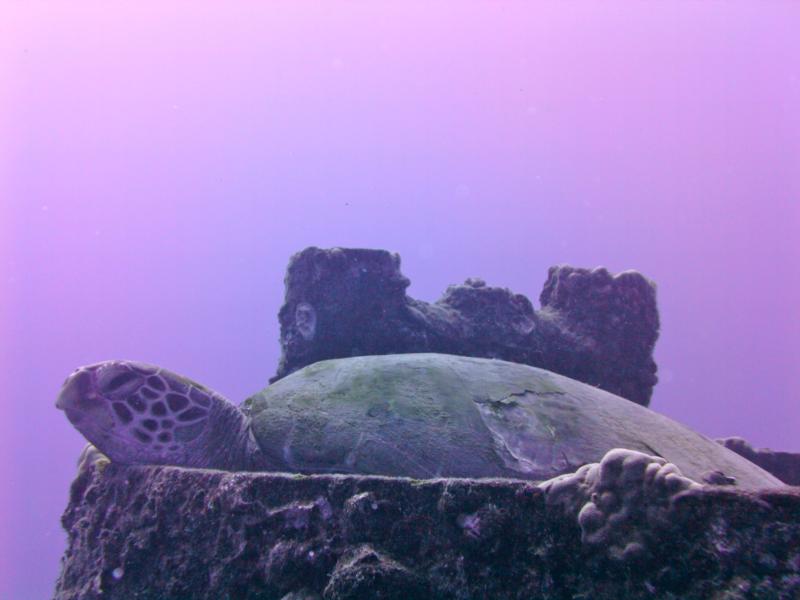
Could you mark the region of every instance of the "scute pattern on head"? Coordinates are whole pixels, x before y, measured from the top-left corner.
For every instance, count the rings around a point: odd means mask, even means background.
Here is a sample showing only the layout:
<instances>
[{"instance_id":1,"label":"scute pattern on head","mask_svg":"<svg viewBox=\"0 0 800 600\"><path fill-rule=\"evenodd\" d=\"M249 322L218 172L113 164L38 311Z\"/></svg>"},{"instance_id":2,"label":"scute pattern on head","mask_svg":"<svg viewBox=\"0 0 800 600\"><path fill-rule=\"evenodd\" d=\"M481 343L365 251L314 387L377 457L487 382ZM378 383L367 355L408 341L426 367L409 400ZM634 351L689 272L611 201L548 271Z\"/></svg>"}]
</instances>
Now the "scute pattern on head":
<instances>
[{"instance_id":1,"label":"scute pattern on head","mask_svg":"<svg viewBox=\"0 0 800 600\"><path fill-rule=\"evenodd\" d=\"M90 441L102 447L115 460L122 462L172 463L188 452L185 445L199 437L206 428L212 393L203 386L183 377L159 368L127 361L110 361L79 369L66 381L59 399L59 406L65 409L69 418Z\"/></svg>"},{"instance_id":2,"label":"scute pattern on head","mask_svg":"<svg viewBox=\"0 0 800 600\"><path fill-rule=\"evenodd\" d=\"M165 447L169 451L178 449L167 445L176 440L186 442L195 438L202 432L209 402L208 395L186 380L181 381L171 374L167 375L160 369L146 379L146 383L122 401L112 402L112 406L124 426L128 428L137 440L145 444L152 444L154 450L159 451Z\"/></svg>"}]
</instances>

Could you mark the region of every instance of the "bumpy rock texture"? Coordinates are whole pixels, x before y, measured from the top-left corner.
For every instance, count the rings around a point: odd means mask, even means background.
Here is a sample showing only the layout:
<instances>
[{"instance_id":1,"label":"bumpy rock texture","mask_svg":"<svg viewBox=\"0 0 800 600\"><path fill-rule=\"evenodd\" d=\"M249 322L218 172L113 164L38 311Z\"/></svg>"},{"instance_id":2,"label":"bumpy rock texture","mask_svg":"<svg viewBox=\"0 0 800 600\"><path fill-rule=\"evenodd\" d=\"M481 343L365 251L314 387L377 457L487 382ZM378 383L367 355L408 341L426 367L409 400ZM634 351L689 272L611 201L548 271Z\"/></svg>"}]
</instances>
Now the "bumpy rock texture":
<instances>
[{"instance_id":1,"label":"bumpy rock texture","mask_svg":"<svg viewBox=\"0 0 800 600\"><path fill-rule=\"evenodd\" d=\"M70 538L55 596L56 600L130 599L299 600L523 598L561 599L572 598L800 598L800 492L791 488L744 494L725 487L699 486L660 459L629 451L613 451L601 463L541 484L512 480L432 480L330 475L301 476L261 473L233 473L165 467L122 467L88 455L74 484L63 522Z\"/></svg>"},{"instance_id":2,"label":"bumpy rock texture","mask_svg":"<svg viewBox=\"0 0 800 600\"><path fill-rule=\"evenodd\" d=\"M720 444L749 460L775 476L786 484L800 486L800 453L777 451L766 448L755 448L741 437L730 437L715 440Z\"/></svg>"},{"instance_id":3,"label":"bumpy rock texture","mask_svg":"<svg viewBox=\"0 0 800 600\"><path fill-rule=\"evenodd\" d=\"M432 304L408 297L405 292L410 281L400 273L400 256L381 250L335 248L326 250L311 247L291 257L285 280L285 302L280 311L282 357L273 381L319 360L364 355L421 352L433 352L500 359L544 368L599 387L645 406L649 403L657 377L652 352L658 336L659 323L654 284L637 272L627 271L614 276L602 268L591 270L562 266L550 268L540 299L541 309L537 312L526 297L503 288L489 287L481 280L471 278L462 285L449 286L441 298Z\"/></svg>"}]
</instances>

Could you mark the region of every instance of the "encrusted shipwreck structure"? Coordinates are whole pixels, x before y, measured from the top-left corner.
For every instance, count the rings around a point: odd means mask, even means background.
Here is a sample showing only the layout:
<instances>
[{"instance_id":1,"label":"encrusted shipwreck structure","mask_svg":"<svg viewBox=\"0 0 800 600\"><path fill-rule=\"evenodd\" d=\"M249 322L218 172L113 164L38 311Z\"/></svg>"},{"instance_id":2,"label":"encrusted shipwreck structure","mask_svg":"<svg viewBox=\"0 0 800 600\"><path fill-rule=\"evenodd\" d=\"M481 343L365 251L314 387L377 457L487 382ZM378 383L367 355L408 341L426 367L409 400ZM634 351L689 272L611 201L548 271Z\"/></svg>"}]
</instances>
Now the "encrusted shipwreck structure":
<instances>
[{"instance_id":1,"label":"encrusted shipwreck structure","mask_svg":"<svg viewBox=\"0 0 800 600\"><path fill-rule=\"evenodd\" d=\"M657 370L652 354L660 330L654 284L634 270L613 276L604 268L590 270L565 266L551 267L540 298L541 309L537 312L525 296L471 278L461 285L451 285L437 302L429 303L408 297L405 292L410 282L400 271L400 256L383 250L355 249L322 249L311 247L291 257L285 280L285 302L279 313L282 355L274 381L319 360L362 355L431 352L500 359L539 367L588 383L645 406L649 405Z\"/></svg>"},{"instance_id":2,"label":"encrusted shipwreck structure","mask_svg":"<svg viewBox=\"0 0 800 600\"><path fill-rule=\"evenodd\" d=\"M70 539L55 596L56 600L133 599L146 600L232 600L479 599L794 598L800 597L800 492L790 487L745 493L727 487L699 486L660 459L630 451L611 451L601 462L542 484L513 480L438 479L426 481L384 477L239 473L166 467L122 467L101 459L86 461L71 490L70 502L62 520Z\"/></svg>"},{"instance_id":3,"label":"encrusted shipwreck structure","mask_svg":"<svg viewBox=\"0 0 800 600\"><path fill-rule=\"evenodd\" d=\"M233 472L165 466L126 466L112 463L95 449L84 454L62 521L69 538L53 600L213 600L501 599L800 598L800 488L774 486L764 490L743 490L724 474L694 482L659 456L618 449L572 473L543 482L508 479L425 479L352 475ZM434 352L503 359L550 369L647 405L656 379L652 355L659 324L653 284L634 271L612 276L607 271L552 267L536 312L527 298L473 279L448 289L439 301L429 304L407 297L397 255L382 251L310 248L292 257L286 279L286 301L280 312L282 357L275 380L318 360L366 354ZM723 443L747 458L745 443Z\"/></svg>"}]
</instances>

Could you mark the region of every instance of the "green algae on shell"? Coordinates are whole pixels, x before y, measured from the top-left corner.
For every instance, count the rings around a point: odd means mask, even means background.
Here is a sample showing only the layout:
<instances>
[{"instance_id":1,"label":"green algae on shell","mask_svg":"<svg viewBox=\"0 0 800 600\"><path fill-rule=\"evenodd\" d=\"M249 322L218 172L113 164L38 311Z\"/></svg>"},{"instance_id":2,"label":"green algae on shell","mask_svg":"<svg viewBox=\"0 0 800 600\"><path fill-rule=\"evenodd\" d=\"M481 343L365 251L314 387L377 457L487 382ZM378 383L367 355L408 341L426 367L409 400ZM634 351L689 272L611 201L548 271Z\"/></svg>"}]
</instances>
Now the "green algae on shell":
<instances>
[{"instance_id":1,"label":"green algae on shell","mask_svg":"<svg viewBox=\"0 0 800 600\"><path fill-rule=\"evenodd\" d=\"M709 439L660 414L592 386L534 367L497 360L438 354L400 354L333 359L312 364L276 382L242 404L265 459L272 469L317 473L357 473L422 478L447 477L505 477L543 480L599 461L612 448L625 448L661 457L677 465L683 474L699 482L708 471L721 471L744 487L759 488L782 485L775 477Z\"/></svg>"}]
</instances>

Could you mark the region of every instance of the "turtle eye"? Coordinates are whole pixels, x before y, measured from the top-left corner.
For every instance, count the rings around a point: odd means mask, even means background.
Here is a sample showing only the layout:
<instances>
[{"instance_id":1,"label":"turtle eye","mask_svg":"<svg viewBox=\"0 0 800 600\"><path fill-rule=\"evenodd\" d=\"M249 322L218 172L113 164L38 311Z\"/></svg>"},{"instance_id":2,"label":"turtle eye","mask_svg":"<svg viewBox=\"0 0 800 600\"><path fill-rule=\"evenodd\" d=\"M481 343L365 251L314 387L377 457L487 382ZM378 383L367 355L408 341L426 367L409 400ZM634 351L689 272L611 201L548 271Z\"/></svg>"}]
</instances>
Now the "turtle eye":
<instances>
[{"instance_id":1,"label":"turtle eye","mask_svg":"<svg viewBox=\"0 0 800 600\"><path fill-rule=\"evenodd\" d=\"M107 391L112 392L118 389L127 383L138 378L135 373L128 371L119 374L112 378L107 385Z\"/></svg>"},{"instance_id":2,"label":"turtle eye","mask_svg":"<svg viewBox=\"0 0 800 600\"><path fill-rule=\"evenodd\" d=\"M122 397L135 390L139 385L141 378L136 372L128 368L125 364L111 362L103 365L98 371L96 378L98 391L102 394L115 398Z\"/></svg>"}]
</instances>

